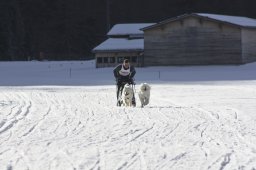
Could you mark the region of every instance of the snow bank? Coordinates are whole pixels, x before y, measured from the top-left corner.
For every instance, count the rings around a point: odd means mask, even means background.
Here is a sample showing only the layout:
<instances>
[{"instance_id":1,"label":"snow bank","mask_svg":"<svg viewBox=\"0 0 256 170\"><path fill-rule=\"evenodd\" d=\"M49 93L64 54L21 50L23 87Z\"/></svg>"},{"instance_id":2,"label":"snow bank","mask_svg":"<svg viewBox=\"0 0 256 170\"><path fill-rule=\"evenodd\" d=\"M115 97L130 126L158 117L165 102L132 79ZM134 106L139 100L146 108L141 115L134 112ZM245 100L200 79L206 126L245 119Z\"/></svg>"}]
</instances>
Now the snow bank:
<instances>
[{"instance_id":1,"label":"snow bank","mask_svg":"<svg viewBox=\"0 0 256 170\"><path fill-rule=\"evenodd\" d=\"M91 85L114 85L113 68L95 68L95 60L89 61L82 61L42 62L0 62L0 86L11 86L56 85L56 86L61 85L63 86L68 85L76 86ZM164 83L214 83L225 82L230 83L247 82L254 83L256 79L256 63L250 63L252 64L229 66L184 66L180 67L176 66L164 67L156 67L136 68L137 72L135 78L137 83L146 81L150 83L155 83L159 82Z\"/></svg>"}]
</instances>

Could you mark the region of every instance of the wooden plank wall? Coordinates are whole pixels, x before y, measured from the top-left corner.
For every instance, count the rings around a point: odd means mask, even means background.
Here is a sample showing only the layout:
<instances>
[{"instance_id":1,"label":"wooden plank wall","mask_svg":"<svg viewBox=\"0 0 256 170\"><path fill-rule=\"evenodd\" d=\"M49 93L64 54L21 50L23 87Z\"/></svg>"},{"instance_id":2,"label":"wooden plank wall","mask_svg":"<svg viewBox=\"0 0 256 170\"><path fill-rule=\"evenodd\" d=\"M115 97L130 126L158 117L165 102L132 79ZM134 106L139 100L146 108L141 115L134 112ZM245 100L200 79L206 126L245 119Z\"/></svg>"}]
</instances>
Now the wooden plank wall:
<instances>
[{"instance_id":1,"label":"wooden plank wall","mask_svg":"<svg viewBox=\"0 0 256 170\"><path fill-rule=\"evenodd\" d=\"M244 28L243 30L242 28L242 50L243 62L245 63L252 62L256 61L256 29L248 29Z\"/></svg>"},{"instance_id":2,"label":"wooden plank wall","mask_svg":"<svg viewBox=\"0 0 256 170\"><path fill-rule=\"evenodd\" d=\"M230 25L226 25L215 22L210 21L206 21L198 18L191 17L183 20L178 21L146 31L144 35L144 66L149 66L182 65L194 65L217 64L238 64L242 63L241 50L241 29L238 27L234 27Z\"/></svg>"}]
</instances>

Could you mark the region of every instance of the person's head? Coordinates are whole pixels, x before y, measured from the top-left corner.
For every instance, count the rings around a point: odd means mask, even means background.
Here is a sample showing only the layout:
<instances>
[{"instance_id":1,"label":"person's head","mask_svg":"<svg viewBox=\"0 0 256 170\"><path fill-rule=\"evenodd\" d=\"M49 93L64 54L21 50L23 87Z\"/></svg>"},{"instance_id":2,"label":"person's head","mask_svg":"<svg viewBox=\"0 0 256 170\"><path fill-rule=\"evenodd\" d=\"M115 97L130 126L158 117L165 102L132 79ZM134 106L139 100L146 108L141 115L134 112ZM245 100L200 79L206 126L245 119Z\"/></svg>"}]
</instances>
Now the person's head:
<instances>
[{"instance_id":1,"label":"person's head","mask_svg":"<svg viewBox=\"0 0 256 170\"><path fill-rule=\"evenodd\" d=\"M127 68L131 65L130 64L128 59L124 59L123 64L125 68Z\"/></svg>"}]
</instances>

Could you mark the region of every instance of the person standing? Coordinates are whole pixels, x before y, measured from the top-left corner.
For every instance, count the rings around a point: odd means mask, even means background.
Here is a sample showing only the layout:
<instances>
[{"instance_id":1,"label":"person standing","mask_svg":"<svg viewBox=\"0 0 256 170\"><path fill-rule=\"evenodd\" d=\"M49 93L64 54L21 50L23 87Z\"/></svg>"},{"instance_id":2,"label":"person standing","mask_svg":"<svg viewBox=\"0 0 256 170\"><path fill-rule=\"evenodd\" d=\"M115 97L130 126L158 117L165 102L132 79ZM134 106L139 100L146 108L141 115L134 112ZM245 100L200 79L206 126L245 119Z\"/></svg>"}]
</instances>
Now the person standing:
<instances>
[{"instance_id":1,"label":"person standing","mask_svg":"<svg viewBox=\"0 0 256 170\"><path fill-rule=\"evenodd\" d=\"M122 64L120 64L114 68L113 72L116 80L117 90L117 101L119 98L119 92L122 91L123 88L126 83L134 85L134 77L136 73L134 66L131 66L129 60L127 59L125 59Z\"/></svg>"}]
</instances>

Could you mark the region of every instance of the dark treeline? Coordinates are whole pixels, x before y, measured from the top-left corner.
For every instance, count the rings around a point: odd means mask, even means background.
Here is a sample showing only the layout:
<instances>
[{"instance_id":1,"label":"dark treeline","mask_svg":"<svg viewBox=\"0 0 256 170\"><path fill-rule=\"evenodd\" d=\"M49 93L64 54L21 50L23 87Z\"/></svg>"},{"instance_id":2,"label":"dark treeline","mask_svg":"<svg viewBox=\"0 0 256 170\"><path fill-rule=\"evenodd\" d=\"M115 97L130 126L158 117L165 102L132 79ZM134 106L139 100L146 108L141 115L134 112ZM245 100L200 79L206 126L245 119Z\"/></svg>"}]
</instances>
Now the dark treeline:
<instances>
[{"instance_id":1,"label":"dark treeline","mask_svg":"<svg viewBox=\"0 0 256 170\"><path fill-rule=\"evenodd\" d=\"M106 38L106 33L110 27L117 23L156 22L175 16L180 15L185 13L198 12L245 16L249 17L256 18L256 0L0 0L0 60L28 60L37 59L60 60L73 60L86 59L86 56L92 56L91 49L97 45Z\"/></svg>"}]
</instances>

